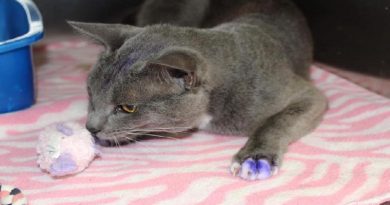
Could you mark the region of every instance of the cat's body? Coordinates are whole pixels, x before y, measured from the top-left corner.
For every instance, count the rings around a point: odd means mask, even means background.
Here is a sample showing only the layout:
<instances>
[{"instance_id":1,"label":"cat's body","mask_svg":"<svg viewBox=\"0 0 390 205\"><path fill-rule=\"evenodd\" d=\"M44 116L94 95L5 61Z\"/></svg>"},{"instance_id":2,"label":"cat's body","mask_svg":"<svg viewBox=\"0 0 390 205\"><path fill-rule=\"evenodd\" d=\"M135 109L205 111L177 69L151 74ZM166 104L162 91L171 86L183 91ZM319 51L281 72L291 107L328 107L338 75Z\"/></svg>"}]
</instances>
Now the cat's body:
<instances>
[{"instance_id":1,"label":"cat's body","mask_svg":"<svg viewBox=\"0 0 390 205\"><path fill-rule=\"evenodd\" d=\"M264 159L270 163L274 172L280 164L288 144L310 132L318 123L326 107L326 101L322 94L308 81L308 68L311 62L312 54L311 39L303 17L291 2L282 0L243 0L239 1L205 0L182 0L181 4L164 5L162 0L147 0L138 17L138 22L141 26L156 23L170 23L171 25L155 25L142 28L118 25L72 23L75 28L104 44L106 48L89 78L90 106L87 127L100 138L105 139L119 138L123 139L152 131L167 131L175 132L195 128L215 133L244 135L249 137L248 143L233 157L232 172L246 179L255 179L264 177L264 170L257 164ZM254 170L241 165L252 160L255 164ZM185 26L200 26L205 28L194 28ZM139 109L135 113L135 105Z\"/></svg>"},{"instance_id":2,"label":"cat's body","mask_svg":"<svg viewBox=\"0 0 390 205\"><path fill-rule=\"evenodd\" d=\"M257 28L248 36L253 37L257 35L268 35L268 37L276 40L286 49L286 53L294 63L294 68L301 76L308 77L308 67L312 60L312 41L309 29L307 27L305 19L299 10L288 0L200 0L196 1L192 0L186 0L176 1L176 4L167 4L165 0L147 0L138 15L138 19L137 24L142 26L163 23L168 23L181 26L193 26L205 28L217 27L213 29L229 32L233 29L246 26L244 24L249 24ZM261 41L268 41L266 38ZM192 5L196 2L196 6Z\"/></svg>"}]
</instances>

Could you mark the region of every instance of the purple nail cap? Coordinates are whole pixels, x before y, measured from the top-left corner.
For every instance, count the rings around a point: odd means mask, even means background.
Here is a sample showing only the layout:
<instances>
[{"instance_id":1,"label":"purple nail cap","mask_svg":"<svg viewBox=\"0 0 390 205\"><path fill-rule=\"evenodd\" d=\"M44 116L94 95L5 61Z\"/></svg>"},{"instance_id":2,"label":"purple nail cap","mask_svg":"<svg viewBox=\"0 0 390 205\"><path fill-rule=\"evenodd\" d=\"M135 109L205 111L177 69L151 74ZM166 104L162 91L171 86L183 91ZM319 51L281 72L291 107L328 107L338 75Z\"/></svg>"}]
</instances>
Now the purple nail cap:
<instances>
[{"instance_id":1,"label":"purple nail cap","mask_svg":"<svg viewBox=\"0 0 390 205\"><path fill-rule=\"evenodd\" d=\"M255 160L251 158L248 158L250 159L245 160L242 164L240 177L243 178L247 180L266 179L272 176L272 168L268 160L264 159Z\"/></svg>"},{"instance_id":2,"label":"purple nail cap","mask_svg":"<svg viewBox=\"0 0 390 205\"><path fill-rule=\"evenodd\" d=\"M261 173L259 177L262 178L267 178L271 176L272 174L271 166L269 162L267 160L261 159L262 160L258 160L256 164L258 172Z\"/></svg>"},{"instance_id":3,"label":"purple nail cap","mask_svg":"<svg viewBox=\"0 0 390 205\"><path fill-rule=\"evenodd\" d=\"M67 126L62 123L60 123L56 125L57 132L58 131L62 133L67 136L72 136L74 133L72 129L73 128L71 128Z\"/></svg>"},{"instance_id":4,"label":"purple nail cap","mask_svg":"<svg viewBox=\"0 0 390 205\"><path fill-rule=\"evenodd\" d=\"M250 158L250 159L245 160L243 164L243 167L245 167L251 171L253 173L258 173L259 170L257 169L257 165L256 161Z\"/></svg>"},{"instance_id":5,"label":"purple nail cap","mask_svg":"<svg viewBox=\"0 0 390 205\"><path fill-rule=\"evenodd\" d=\"M50 173L55 176L63 176L65 175L74 173L77 169L77 166L75 162L72 158L70 154L66 153L62 154L61 154L51 166L50 169Z\"/></svg>"}]
</instances>

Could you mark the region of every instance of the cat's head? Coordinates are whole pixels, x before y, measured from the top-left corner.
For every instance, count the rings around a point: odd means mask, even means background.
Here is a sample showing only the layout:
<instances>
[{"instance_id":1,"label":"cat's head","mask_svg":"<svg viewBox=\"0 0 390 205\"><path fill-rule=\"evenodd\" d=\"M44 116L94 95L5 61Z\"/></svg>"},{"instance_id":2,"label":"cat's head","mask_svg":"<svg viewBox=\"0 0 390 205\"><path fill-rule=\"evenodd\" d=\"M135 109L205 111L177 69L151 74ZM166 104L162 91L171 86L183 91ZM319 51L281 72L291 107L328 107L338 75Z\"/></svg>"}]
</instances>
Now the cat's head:
<instances>
[{"instance_id":1,"label":"cat's head","mask_svg":"<svg viewBox=\"0 0 390 205\"><path fill-rule=\"evenodd\" d=\"M133 139L136 135L153 132L181 132L198 126L206 114L208 106L208 95L203 81L202 72L207 65L200 53L186 46L185 34L179 34L171 26L160 26L140 28L132 26L115 24L97 24L69 22L75 29L88 36L104 46L105 50L100 55L88 78L88 86L89 102L87 128L100 139L109 140L123 140L127 138Z\"/></svg>"}]
</instances>

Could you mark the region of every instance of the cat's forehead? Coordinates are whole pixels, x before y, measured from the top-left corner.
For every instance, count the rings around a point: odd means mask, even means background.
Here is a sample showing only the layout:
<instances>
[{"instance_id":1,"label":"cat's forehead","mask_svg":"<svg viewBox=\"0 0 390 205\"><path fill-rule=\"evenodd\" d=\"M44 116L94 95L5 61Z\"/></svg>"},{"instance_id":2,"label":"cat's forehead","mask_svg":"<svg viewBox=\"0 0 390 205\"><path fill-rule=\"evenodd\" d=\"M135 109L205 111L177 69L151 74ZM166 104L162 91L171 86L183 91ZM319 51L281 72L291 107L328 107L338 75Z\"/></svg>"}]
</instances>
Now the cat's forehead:
<instances>
[{"instance_id":1,"label":"cat's forehead","mask_svg":"<svg viewBox=\"0 0 390 205\"><path fill-rule=\"evenodd\" d=\"M152 29L152 27L148 27L141 32L137 35L124 41L123 43L116 52L120 54L135 53L133 52L143 53L145 56L149 53L155 53L159 51L165 47L169 46L172 44L171 39L169 34L166 34L167 30L167 29L163 30L159 30L159 31Z\"/></svg>"},{"instance_id":2,"label":"cat's forehead","mask_svg":"<svg viewBox=\"0 0 390 205\"><path fill-rule=\"evenodd\" d=\"M118 80L118 77L132 73L136 73L140 71L145 63L154 58L162 48L161 46L157 45L145 45L142 47L138 45L134 46L126 46L118 50L114 53L106 53L101 55L96 63L94 68L89 75L88 84L99 87L98 89L104 89L104 86L110 85L110 82Z\"/></svg>"},{"instance_id":3,"label":"cat's forehead","mask_svg":"<svg viewBox=\"0 0 390 205\"><path fill-rule=\"evenodd\" d=\"M108 97L117 100L135 99L140 101L160 95L165 95L176 91L175 88L169 87L163 87L166 85L159 85L154 83L138 74L142 73L145 65L151 60L152 60L161 54L167 47L172 46L172 42L167 41L168 38L161 38L161 36L166 34L152 30L142 35L126 40L121 47L114 52L110 53L102 53L89 76L88 81L88 85L95 95L99 95Z\"/></svg>"},{"instance_id":4,"label":"cat's forehead","mask_svg":"<svg viewBox=\"0 0 390 205\"><path fill-rule=\"evenodd\" d=\"M181 87L176 84L172 83L167 83L161 79L157 79L151 76L147 75L143 73L138 73L138 74L122 76L118 76L121 80L116 81L112 86L112 99L115 104L128 103L143 103L156 100L160 100L163 98L168 97L174 94L180 93L182 91Z\"/></svg>"}]
</instances>

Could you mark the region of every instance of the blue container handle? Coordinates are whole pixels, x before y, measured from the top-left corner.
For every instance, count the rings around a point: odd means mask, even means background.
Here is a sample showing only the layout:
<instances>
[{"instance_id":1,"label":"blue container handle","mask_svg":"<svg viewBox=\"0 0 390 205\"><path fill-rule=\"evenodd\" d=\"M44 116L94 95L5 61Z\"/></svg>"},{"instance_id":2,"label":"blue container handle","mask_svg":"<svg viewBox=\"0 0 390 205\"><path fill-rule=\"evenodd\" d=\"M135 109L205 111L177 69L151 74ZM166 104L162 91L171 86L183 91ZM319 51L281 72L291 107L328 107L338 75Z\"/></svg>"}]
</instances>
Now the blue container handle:
<instances>
[{"instance_id":1,"label":"blue container handle","mask_svg":"<svg viewBox=\"0 0 390 205\"><path fill-rule=\"evenodd\" d=\"M4 41L0 42L0 52L5 52L25 46L37 41L43 37L43 26L42 17L37 7L32 0L16 0L22 6L26 13L29 24L30 25L29 30L26 34Z\"/></svg>"}]
</instances>

